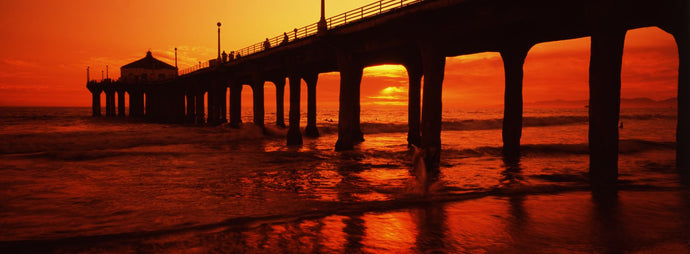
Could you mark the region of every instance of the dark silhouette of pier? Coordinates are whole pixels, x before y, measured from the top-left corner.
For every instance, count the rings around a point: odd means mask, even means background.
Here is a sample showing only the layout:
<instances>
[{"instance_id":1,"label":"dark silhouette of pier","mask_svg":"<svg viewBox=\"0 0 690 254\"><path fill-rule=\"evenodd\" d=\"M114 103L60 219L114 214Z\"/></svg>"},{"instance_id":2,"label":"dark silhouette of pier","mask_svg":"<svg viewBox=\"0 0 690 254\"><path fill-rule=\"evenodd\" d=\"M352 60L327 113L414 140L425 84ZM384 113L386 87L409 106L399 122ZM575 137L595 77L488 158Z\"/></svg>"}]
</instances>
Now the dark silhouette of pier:
<instances>
[{"instance_id":1,"label":"dark silhouette of pier","mask_svg":"<svg viewBox=\"0 0 690 254\"><path fill-rule=\"evenodd\" d=\"M508 157L519 156L523 109L522 94L523 64L530 47L539 43L591 36L589 126L590 174L593 184L616 184L618 172L618 142L621 78L621 62L626 31L631 29L656 26L673 35L679 51L677 149L677 167L686 173L690 173L690 5L688 0L593 0L569 1L524 0L382 0L330 18L322 16L319 22L281 34L224 56L196 66L179 72L179 76L162 81L89 81L87 86L93 94L93 116L100 116L100 92L106 93L106 116L116 116L114 93L118 94L119 115L124 116L124 92L130 95L130 115L167 123L221 124L228 121L233 127L241 124L241 90L246 86L253 90L254 125L264 126L264 84L269 81L276 86L277 126L284 126L283 96L287 77L290 91L287 145L302 145L302 134L300 130L300 81L305 80L308 91L308 121L304 135L319 136L316 124L316 87L319 73L340 72L340 88L337 150L348 150L364 140L360 125L360 84L364 67L383 64L400 64L406 68L409 76L409 123L408 142L426 149L426 164L429 169L438 168L441 151L441 99L446 57L485 52L499 52L504 61L505 77L505 105L503 127L504 152ZM424 76L423 99L420 94ZM204 116L204 108L208 107L208 116ZM228 110L231 119L225 119ZM230 98L225 97L229 88ZM209 101L203 101L206 93Z\"/></svg>"}]
</instances>

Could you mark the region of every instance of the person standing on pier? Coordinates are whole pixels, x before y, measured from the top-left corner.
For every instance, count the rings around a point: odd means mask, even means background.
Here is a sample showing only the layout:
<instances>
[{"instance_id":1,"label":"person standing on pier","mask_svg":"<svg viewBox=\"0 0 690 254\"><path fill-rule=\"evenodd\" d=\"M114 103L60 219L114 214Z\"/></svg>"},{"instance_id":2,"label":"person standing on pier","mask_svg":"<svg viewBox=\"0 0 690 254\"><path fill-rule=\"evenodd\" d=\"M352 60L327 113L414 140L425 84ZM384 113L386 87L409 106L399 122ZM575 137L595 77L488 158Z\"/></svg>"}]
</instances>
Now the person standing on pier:
<instances>
[{"instance_id":1,"label":"person standing on pier","mask_svg":"<svg viewBox=\"0 0 690 254\"><path fill-rule=\"evenodd\" d=\"M288 34L284 32L284 35L283 40L280 45L284 45L288 43L289 39L288 35L286 35Z\"/></svg>"},{"instance_id":2,"label":"person standing on pier","mask_svg":"<svg viewBox=\"0 0 690 254\"><path fill-rule=\"evenodd\" d=\"M264 43L264 50L266 50L270 48L271 47L270 42L268 38L267 37Z\"/></svg>"}]
</instances>

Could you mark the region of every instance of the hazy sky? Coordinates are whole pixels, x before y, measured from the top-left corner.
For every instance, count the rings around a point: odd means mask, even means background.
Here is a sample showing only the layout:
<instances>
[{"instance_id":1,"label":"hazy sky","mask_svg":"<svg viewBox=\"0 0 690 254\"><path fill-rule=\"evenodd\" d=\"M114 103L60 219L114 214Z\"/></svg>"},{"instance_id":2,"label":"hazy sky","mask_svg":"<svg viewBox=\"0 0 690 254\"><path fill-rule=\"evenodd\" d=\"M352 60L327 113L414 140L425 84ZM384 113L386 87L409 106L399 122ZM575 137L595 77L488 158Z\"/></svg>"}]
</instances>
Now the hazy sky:
<instances>
[{"instance_id":1,"label":"hazy sky","mask_svg":"<svg viewBox=\"0 0 690 254\"><path fill-rule=\"evenodd\" d=\"M320 4L319 0L261 0L247 1L225 0L191 1L170 0L124 1L88 1L27 0L0 2L0 88L0 106L90 106L91 97L86 88L86 67L90 65L92 78L100 79L102 70L109 64L109 77L119 78L119 67L143 57L148 49L157 58L174 65L173 50L177 46L180 69L216 57L216 22L222 22L221 47L228 52L318 21ZM576 100L588 98L589 38L536 45L530 52L525 63L524 96L526 102L557 99ZM670 35L657 28L645 28L628 32L623 62L622 97L649 97L655 99L664 99L676 96L678 56L674 40ZM503 67L499 53L489 53L448 58L444 83L444 105L454 106L503 104ZM362 101L363 105L407 103L407 74L401 66L385 66L365 69L362 87ZM321 74L318 87L319 104L337 104L339 77L337 73ZM331 1L326 2L326 16L332 16L366 4L373 0ZM273 103L274 89L270 83L266 83L266 101L269 108ZM243 97L248 99L242 105L251 105L251 89L244 89Z\"/></svg>"}]
</instances>

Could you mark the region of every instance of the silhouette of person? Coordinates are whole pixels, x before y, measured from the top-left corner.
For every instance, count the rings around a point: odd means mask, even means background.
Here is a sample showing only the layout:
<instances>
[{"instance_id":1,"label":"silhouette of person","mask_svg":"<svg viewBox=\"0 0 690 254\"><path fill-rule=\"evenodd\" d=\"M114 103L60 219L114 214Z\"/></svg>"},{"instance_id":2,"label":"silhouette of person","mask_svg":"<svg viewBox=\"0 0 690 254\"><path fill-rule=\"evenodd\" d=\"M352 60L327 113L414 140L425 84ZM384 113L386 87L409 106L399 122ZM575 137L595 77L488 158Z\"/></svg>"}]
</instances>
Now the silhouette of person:
<instances>
[{"instance_id":1,"label":"silhouette of person","mask_svg":"<svg viewBox=\"0 0 690 254\"><path fill-rule=\"evenodd\" d=\"M233 51L232 50L228 56L230 61L233 60L234 60L235 56L235 52Z\"/></svg>"},{"instance_id":2,"label":"silhouette of person","mask_svg":"<svg viewBox=\"0 0 690 254\"><path fill-rule=\"evenodd\" d=\"M284 32L283 42L282 40L281 45L284 45L288 43L289 39L286 33Z\"/></svg>"},{"instance_id":3,"label":"silhouette of person","mask_svg":"<svg viewBox=\"0 0 690 254\"><path fill-rule=\"evenodd\" d=\"M228 55L224 50L221 55L222 57L222 62L227 62L228 60Z\"/></svg>"},{"instance_id":4,"label":"silhouette of person","mask_svg":"<svg viewBox=\"0 0 690 254\"><path fill-rule=\"evenodd\" d=\"M266 50L270 48L271 47L270 42L268 38L267 37L264 43L264 50Z\"/></svg>"}]
</instances>

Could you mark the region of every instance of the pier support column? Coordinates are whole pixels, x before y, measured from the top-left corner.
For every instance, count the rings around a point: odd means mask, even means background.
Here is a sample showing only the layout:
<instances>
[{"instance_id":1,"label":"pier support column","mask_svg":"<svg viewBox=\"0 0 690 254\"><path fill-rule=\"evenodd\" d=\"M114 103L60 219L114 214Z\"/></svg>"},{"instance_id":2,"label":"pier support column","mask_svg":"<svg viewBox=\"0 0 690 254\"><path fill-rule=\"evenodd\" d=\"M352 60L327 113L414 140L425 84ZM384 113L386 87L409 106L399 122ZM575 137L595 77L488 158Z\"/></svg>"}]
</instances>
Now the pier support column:
<instances>
[{"instance_id":1,"label":"pier support column","mask_svg":"<svg viewBox=\"0 0 690 254\"><path fill-rule=\"evenodd\" d=\"M442 104L442 85L444 77L445 60L445 56L433 46L427 45L422 48L422 56L424 83L422 116L421 129L421 144L426 152L425 162L427 171L439 171L441 144Z\"/></svg>"},{"instance_id":2,"label":"pier support column","mask_svg":"<svg viewBox=\"0 0 690 254\"><path fill-rule=\"evenodd\" d=\"M209 89L207 99L208 97L208 116L207 123L213 125L220 124L220 120L221 118L220 113L220 109L219 105L220 97L219 93L220 93L217 81L214 81L211 85Z\"/></svg>"},{"instance_id":3,"label":"pier support column","mask_svg":"<svg viewBox=\"0 0 690 254\"><path fill-rule=\"evenodd\" d=\"M100 97L101 91L99 90L96 90L92 91L92 116L101 116L101 104Z\"/></svg>"},{"instance_id":4,"label":"pier support column","mask_svg":"<svg viewBox=\"0 0 690 254\"><path fill-rule=\"evenodd\" d=\"M106 92L106 116L115 116L115 92Z\"/></svg>"},{"instance_id":5,"label":"pier support column","mask_svg":"<svg viewBox=\"0 0 690 254\"><path fill-rule=\"evenodd\" d=\"M594 31L591 37L591 52L589 74L589 88L590 92L589 113L589 127L590 177L593 185L604 187L616 184L617 178L619 131L618 127L620 107L621 69L622 57L626 30L622 28L608 28Z\"/></svg>"},{"instance_id":6,"label":"pier support column","mask_svg":"<svg viewBox=\"0 0 690 254\"><path fill-rule=\"evenodd\" d=\"M145 98L144 103L144 117L149 118L151 117L151 111L150 113L151 105L151 94L150 89L147 89L146 91L141 94L143 94L143 98Z\"/></svg>"},{"instance_id":7,"label":"pier support column","mask_svg":"<svg viewBox=\"0 0 690 254\"><path fill-rule=\"evenodd\" d=\"M253 120L255 125L262 128L264 127L264 113L265 115L264 108L264 81L258 79L253 82L252 86L253 92Z\"/></svg>"},{"instance_id":8,"label":"pier support column","mask_svg":"<svg viewBox=\"0 0 690 254\"><path fill-rule=\"evenodd\" d=\"M412 64L405 65L408 75L409 84L408 95L408 135L407 139L408 143L408 147L414 145L419 147L421 144L420 125L421 113L421 91L422 67L421 63L416 63Z\"/></svg>"},{"instance_id":9,"label":"pier support column","mask_svg":"<svg viewBox=\"0 0 690 254\"><path fill-rule=\"evenodd\" d=\"M227 111L228 106L227 104L228 96L227 94L228 88L226 84L223 84L219 91L219 100L218 100L220 111L220 123L224 123L223 124L228 122Z\"/></svg>"},{"instance_id":10,"label":"pier support column","mask_svg":"<svg viewBox=\"0 0 690 254\"><path fill-rule=\"evenodd\" d=\"M155 103L157 98L157 94L154 90L153 88L148 88L146 94L146 117L147 117L149 121L151 121L155 120L156 114L156 107Z\"/></svg>"},{"instance_id":11,"label":"pier support column","mask_svg":"<svg viewBox=\"0 0 690 254\"><path fill-rule=\"evenodd\" d=\"M316 125L316 87L318 79L318 73L314 72L315 73L309 73L304 75L303 79L304 79L307 85L308 92L307 125L305 131L305 135L311 137L319 137L320 135Z\"/></svg>"},{"instance_id":12,"label":"pier support column","mask_svg":"<svg viewBox=\"0 0 690 254\"><path fill-rule=\"evenodd\" d=\"M171 103L173 107L172 109L172 115L171 113L173 123L182 124L180 123L185 123L186 119L185 95L185 93L181 85L177 85L177 88L172 92Z\"/></svg>"},{"instance_id":13,"label":"pier support column","mask_svg":"<svg viewBox=\"0 0 690 254\"><path fill-rule=\"evenodd\" d=\"M284 128L286 127L284 117L284 94L286 82L284 77L274 80L273 82L275 86L276 90L276 126L281 127L279 128Z\"/></svg>"},{"instance_id":14,"label":"pier support column","mask_svg":"<svg viewBox=\"0 0 690 254\"><path fill-rule=\"evenodd\" d=\"M357 62L353 58L348 52L338 52L338 66L340 74L339 103L338 138L335 148L336 151L348 150L352 150L356 141L360 141L360 137L356 137L355 132L360 129L355 125L359 122L357 116L358 110L356 97L358 93L363 71L363 67Z\"/></svg>"},{"instance_id":15,"label":"pier support column","mask_svg":"<svg viewBox=\"0 0 690 254\"><path fill-rule=\"evenodd\" d=\"M672 34L675 40L678 50L679 63L678 68L677 107L676 150L676 165L687 181L690 182L690 143L690 44L690 13L688 12L690 5L687 1L679 1L668 11L671 13L667 26L662 28Z\"/></svg>"},{"instance_id":16,"label":"pier support column","mask_svg":"<svg viewBox=\"0 0 690 254\"><path fill-rule=\"evenodd\" d=\"M290 101L289 110L289 124L287 138L287 145L302 145L303 141L300 128L300 108L301 86L301 81L300 77L296 74L291 74L289 77Z\"/></svg>"},{"instance_id":17,"label":"pier support column","mask_svg":"<svg viewBox=\"0 0 690 254\"><path fill-rule=\"evenodd\" d=\"M241 117L241 96L243 85L240 83L236 84L230 84L230 102L229 100L230 107L230 126L234 128L239 128L242 122Z\"/></svg>"},{"instance_id":18,"label":"pier support column","mask_svg":"<svg viewBox=\"0 0 690 254\"><path fill-rule=\"evenodd\" d=\"M166 97L166 92L163 88L157 87L155 92L152 95L153 102L152 111L154 113L154 117L156 120L156 122L163 122L164 118L164 113L165 107L164 100Z\"/></svg>"},{"instance_id":19,"label":"pier support column","mask_svg":"<svg viewBox=\"0 0 690 254\"><path fill-rule=\"evenodd\" d=\"M149 120L152 119L152 100L153 102L152 95L152 89L148 88L147 87L145 94L145 117L149 119Z\"/></svg>"},{"instance_id":20,"label":"pier support column","mask_svg":"<svg viewBox=\"0 0 690 254\"><path fill-rule=\"evenodd\" d=\"M129 92L130 96L129 105L130 103L129 113L130 117L143 117L144 115L144 96L142 91L138 88L131 88L130 86Z\"/></svg>"},{"instance_id":21,"label":"pier support column","mask_svg":"<svg viewBox=\"0 0 690 254\"><path fill-rule=\"evenodd\" d=\"M195 121L196 116L195 115L195 97L196 97L193 92L189 91L187 91L185 95L186 97L186 117L185 121L188 123L193 124Z\"/></svg>"},{"instance_id":22,"label":"pier support column","mask_svg":"<svg viewBox=\"0 0 690 254\"><path fill-rule=\"evenodd\" d=\"M198 124L204 124L205 122L205 104L204 106L205 101L204 97L205 91L201 90L196 94L195 103L196 110L195 111L195 123Z\"/></svg>"},{"instance_id":23,"label":"pier support column","mask_svg":"<svg viewBox=\"0 0 690 254\"><path fill-rule=\"evenodd\" d=\"M522 127L523 109L523 65L528 52L532 45L528 46L510 46L500 52L504 66L505 83L504 102L504 113L502 133L503 145L503 155L512 158L516 158L520 156L520 143Z\"/></svg>"},{"instance_id":24,"label":"pier support column","mask_svg":"<svg viewBox=\"0 0 690 254\"><path fill-rule=\"evenodd\" d=\"M363 133L361 130L361 74L360 76L360 82L354 84L354 110L355 114L354 115L354 120L353 137L355 143L360 143L364 141Z\"/></svg>"},{"instance_id":25,"label":"pier support column","mask_svg":"<svg viewBox=\"0 0 690 254\"><path fill-rule=\"evenodd\" d=\"M116 116L115 93L115 88L113 83L109 80L104 80L103 85L104 83L104 91L106 94L106 116Z\"/></svg>"},{"instance_id":26,"label":"pier support column","mask_svg":"<svg viewBox=\"0 0 690 254\"><path fill-rule=\"evenodd\" d=\"M95 81L87 81L87 88L92 94L92 116L101 116L100 95L103 90L102 85L103 84Z\"/></svg>"},{"instance_id":27,"label":"pier support column","mask_svg":"<svg viewBox=\"0 0 690 254\"><path fill-rule=\"evenodd\" d=\"M690 90L690 28L690 24L685 23L680 35L675 37L678 46L679 58L678 83L678 102L676 138L677 144L677 152L676 156L677 166L682 172L690 176ZM687 18L685 22L690 22L690 18Z\"/></svg>"},{"instance_id":28,"label":"pier support column","mask_svg":"<svg viewBox=\"0 0 690 254\"><path fill-rule=\"evenodd\" d=\"M125 92L123 88L122 87L118 87L120 88L117 88L117 98L118 104L117 102L118 112L118 116L120 117L124 117L125 115Z\"/></svg>"}]
</instances>

